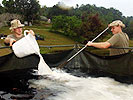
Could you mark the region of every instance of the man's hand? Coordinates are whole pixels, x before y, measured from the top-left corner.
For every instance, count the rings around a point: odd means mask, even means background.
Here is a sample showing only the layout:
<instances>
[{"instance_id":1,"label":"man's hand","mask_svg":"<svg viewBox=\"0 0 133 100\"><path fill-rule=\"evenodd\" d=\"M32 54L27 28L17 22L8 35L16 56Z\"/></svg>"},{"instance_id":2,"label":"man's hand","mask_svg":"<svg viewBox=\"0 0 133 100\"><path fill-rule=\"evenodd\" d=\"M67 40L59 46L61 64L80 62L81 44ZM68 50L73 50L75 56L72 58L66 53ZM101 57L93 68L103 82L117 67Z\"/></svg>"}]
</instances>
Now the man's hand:
<instances>
[{"instance_id":1,"label":"man's hand","mask_svg":"<svg viewBox=\"0 0 133 100\"><path fill-rule=\"evenodd\" d=\"M29 34L30 32L34 37L35 35L35 34L33 30L29 30Z\"/></svg>"},{"instance_id":2,"label":"man's hand","mask_svg":"<svg viewBox=\"0 0 133 100\"><path fill-rule=\"evenodd\" d=\"M12 46L15 41L16 43L16 40L11 38L10 39L10 46Z\"/></svg>"},{"instance_id":3,"label":"man's hand","mask_svg":"<svg viewBox=\"0 0 133 100\"><path fill-rule=\"evenodd\" d=\"M35 36L35 34L33 30L25 30L24 33L24 35L31 34L34 36Z\"/></svg>"},{"instance_id":4,"label":"man's hand","mask_svg":"<svg viewBox=\"0 0 133 100\"><path fill-rule=\"evenodd\" d=\"M85 45L89 46L92 46L92 42L90 41L87 41L89 42Z\"/></svg>"}]
</instances>

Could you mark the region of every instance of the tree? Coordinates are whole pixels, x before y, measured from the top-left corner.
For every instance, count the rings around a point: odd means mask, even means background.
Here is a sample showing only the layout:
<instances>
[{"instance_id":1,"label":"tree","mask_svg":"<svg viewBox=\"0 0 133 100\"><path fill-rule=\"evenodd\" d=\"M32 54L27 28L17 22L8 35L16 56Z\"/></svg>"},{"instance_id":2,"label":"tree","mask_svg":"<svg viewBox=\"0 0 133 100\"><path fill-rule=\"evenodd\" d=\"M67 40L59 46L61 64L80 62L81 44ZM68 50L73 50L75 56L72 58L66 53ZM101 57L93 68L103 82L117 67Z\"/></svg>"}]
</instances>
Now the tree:
<instances>
[{"instance_id":1,"label":"tree","mask_svg":"<svg viewBox=\"0 0 133 100\"><path fill-rule=\"evenodd\" d=\"M38 1L36 0L15 0L15 4L17 11L15 12L19 12L17 13L24 15L25 19L25 20L30 21L35 19L39 16L38 13L39 15L40 6Z\"/></svg>"},{"instance_id":2,"label":"tree","mask_svg":"<svg viewBox=\"0 0 133 100\"><path fill-rule=\"evenodd\" d=\"M84 41L81 41L85 43L85 41L91 40L98 35L101 31L102 30L104 29L104 26L99 18L99 15L97 14L93 15L89 15L85 14L82 16L82 23L78 32L77 33L78 35L84 38Z\"/></svg>"},{"instance_id":3,"label":"tree","mask_svg":"<svg viewBox=\"0 0 133 100\"><path fill-rule=\"evenodd\" d=\"M129 35L130 39L133 39L133 20L131 21L130 21L128 25L125 29L124 32L125 32Z\"/></svg>"},{"instance_id":4,"label":"tree","mask_svg":"<svg viewBox=\"0 0 133 100\"><path fill-rule=\"evenodd\" d=\"M62 15L68 15L68 11L70 10L66 9L63 9L58 6L58 5L59 4L55 5L49 9L49 11L47 17L51 19L53 18L51 17Z\"/></svg>"},{"instance_id":5,"label":"tree","mask_svg":"<svg viewBox=\"0 0 133 100\"><path fill-rule=\"evenodd\" d=\"M39 16L39 12L40 8L39 1L35 0L14 0L16 1L12 0L8 0L10 1L4 0L3 0L2 4L3 4L6 11L6 12L11 13L15 13L23 15L24 19L28 21L31 21L35 19Z\"/></svg>"},{"instance_id":6,"label":"tree","mask_svg":"<svg viewBox=\"0 0 133 100\"><path fill-rule=\"evenodd\" d=\"M59 15L61 16L54 16L52 20L52 30L56 31L62 29L63 29L63 28L65 24L65 16Z\"/></svg>"},{"instance_id":7,"label":"tree","mask_svg":"<svg viewBox=\"0 0 133 100\"><path fill-rule=\"evenodd\" d=\"M48 10L50 9L45 6L44 6L40 8L40 14L39 15L43 16L47 16L48 14Z\"/></svg>"},{"instance_id":8,"label":"tree","mask_svg":"<svg viewBox=\"0 0 133 100\"><path fill-rule=\"evenodd\" d=\"M64 35L71 37L77 37L76 28L77 30L80 26L81 22L81 20L80 20L75 16L65 16L59 15L61 16L55 16L52 20L52 29L56 31L61 30L59 31L63 32Z\"/></svg>"},{"instance_id":9,"label":"tree","mask_svg":"<svg viewBox=\"0 0 133 100\"><path fill-rule=\"evenodd\" d=\"M15 3L14 0L10 0L6 1L8 0L3 0L2 3L4 7L6 14L7 12L10 13L16 13L15 7Z\"/></svg>"},{"instance_id":10,"label":"tree","mask_svg":"<svg viewBox=\"0 0 133 100\"><path fill-rule=\"evenodd\" d=\"M1 3L0 5L0 14L4 13L4 7L1 6Z\"/></svg>"}]
</instances>

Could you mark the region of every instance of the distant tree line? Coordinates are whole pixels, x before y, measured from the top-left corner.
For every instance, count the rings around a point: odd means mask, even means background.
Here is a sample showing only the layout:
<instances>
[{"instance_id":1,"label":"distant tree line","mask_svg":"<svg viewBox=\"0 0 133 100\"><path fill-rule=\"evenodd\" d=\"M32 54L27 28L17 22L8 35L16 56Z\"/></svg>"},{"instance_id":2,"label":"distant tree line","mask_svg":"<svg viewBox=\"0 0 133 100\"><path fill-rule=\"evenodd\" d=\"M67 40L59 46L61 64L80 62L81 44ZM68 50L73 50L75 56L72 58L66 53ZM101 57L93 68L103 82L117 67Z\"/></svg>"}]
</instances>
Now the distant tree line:
<instances>
[{"instance_id":1,"label":"distant tree line","mask_svg":"<svg viewBox=\"0 0 133 100\"><path fill-rule=\"evenodd\" d=\"M124 32L126 32L129 36L131 40L133 37L133 17L127 17L123 16L121 12L120 11L113 8L107 9L103 7L97 7L94 5L88 5L90 4L85 5L81 5L80 8L77 4L77 6L78 7L65 10L60 8L57 3L57 5L54 6L49 8L45 8L45 11L48 13L45 13L47 17L51 18L53 23L52 24L52 30L59 31L64 33L64 35L67 35L73 38L75 37L80 38L81 41L91 40L99 33L106 28L108 24L115 20L120 20L124 22L126 26L126 28L124 28ZM74 20L73 18L77 19L74 21L65 21L69 19Z\"/></svg>"},{"instance_id":2,"label":"distant tree line","mask_svg":"<svg viewBox=\"0 0 133 100\"><path fill-rule=\"evenodd\" d=\"M38 1L36 0L3 0L2 2L3 6L0 5L0 14L4 13L17 14L21 15L22 16L24 20L28 21L32 21L38 19L39 15L40 6Z\"/></svg>"},{"instance_id":3,"label":"distant tree line","mask_svg":"<svg viewBox=\"0 0 133 100\"><path fill-rule=\"evenodd\" d=\"M64 9L57 4L52 7L47 7L45 6L41 7L38 0L3 0L2 3L2 5L0 5L0 14L6 13L17 14L18 14L22 16L24 20L33 22L35 20L40 20L41 17L39 16L44 16L52 20L52 31L57 31L62 34L66 35L70 37L80 38L81 41L89 40L93 39L96 35L106 28L109 23L113 21L118 19L123 21L125 23L126 27L123 31L127 32L131 39L132 37L133 39L133 33L132 35L133 29L133 16L127 17L123 16L121 12L119 10L112 8L107 9L103 7L97 7L94 5L86 4L88 5L83 5L79 6L78 3L75 8L72 7L68 9Z\"/></svg>"}]
</instances>

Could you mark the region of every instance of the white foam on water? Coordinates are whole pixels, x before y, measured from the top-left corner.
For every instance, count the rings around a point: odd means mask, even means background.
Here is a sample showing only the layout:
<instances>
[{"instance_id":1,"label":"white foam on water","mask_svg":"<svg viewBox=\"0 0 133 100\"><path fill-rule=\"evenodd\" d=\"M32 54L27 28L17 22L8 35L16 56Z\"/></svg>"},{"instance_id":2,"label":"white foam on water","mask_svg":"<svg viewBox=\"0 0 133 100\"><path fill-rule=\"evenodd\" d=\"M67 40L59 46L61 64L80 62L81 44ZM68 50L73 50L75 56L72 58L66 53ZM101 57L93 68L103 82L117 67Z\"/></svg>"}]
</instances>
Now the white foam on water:
<instances>
[{"instance_id":1,"label":"white foam on water","mask_svg":"<svg viewBox=\"0 0 133 100\"><path fill-rule=\"evenodd\" d=\"M65 72L60 70L56 70L52 71L56 73L54 76L47 76L50 78L46 79L43 79L37 80L33 82L34 86L34 87L39 88L44 88L46 87L50 89L50 90L63 91L62 93L58 93L57 96L49 97L49 100L133 100L133 95L132 97L133 91L133 85L131 85L120 83L118 82L113 79L105 77L93 78L89 77L87 78L81 77L77 77L69 74Z\"/></svg>"}]
</instances>

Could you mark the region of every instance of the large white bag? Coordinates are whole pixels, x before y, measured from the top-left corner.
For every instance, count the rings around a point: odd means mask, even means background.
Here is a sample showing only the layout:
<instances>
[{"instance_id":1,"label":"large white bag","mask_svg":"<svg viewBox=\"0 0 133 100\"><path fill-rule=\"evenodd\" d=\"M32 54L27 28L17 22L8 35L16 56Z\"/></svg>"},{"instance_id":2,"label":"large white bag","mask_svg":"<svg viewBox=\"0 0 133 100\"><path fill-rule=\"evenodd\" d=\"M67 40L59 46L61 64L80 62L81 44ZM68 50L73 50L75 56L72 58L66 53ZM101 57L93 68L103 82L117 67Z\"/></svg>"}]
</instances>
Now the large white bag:
<instances>
[{"instance_id":1,"label":"large white bag","mask_svg":"<svg viewBox=\"0 0 133 100\"><path fill-rule=\"evenodd\" d=\"M33 54L35 54L39 55L40 59L40 61L38 67L38 73L39 75L43 75L52 74L52 71L49 67L45 62L43 59L42 55L40 54L40 50L37 42L36 41L35 37L31 34L29 33L28 35L24 35L26 36L24 37L13 44L12 48L14 52L15 55L20 58Z\"/></svg>"},{"instance_id":2,"label":"large white bag","mask_svg":"<svg viewBox=\"0 0 133 100\"><path fill-rule=\"evenodd\" d=\"M23 38L19 40L13 44L12 48L16 56L20 58L23 57L30 55L35 53L35 54L39 55L40 51L39 47L36 41L34 36L31 34L26 35L24 38Z\"/></svg>"}]
</instances>

